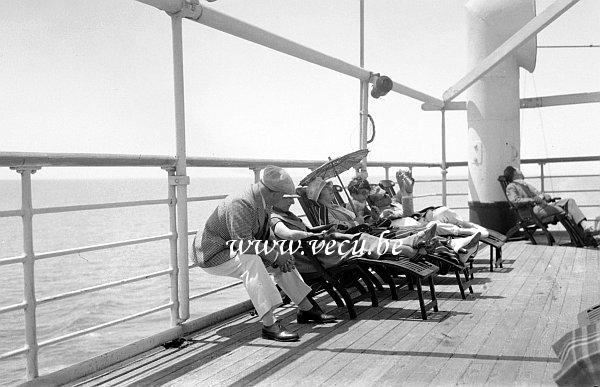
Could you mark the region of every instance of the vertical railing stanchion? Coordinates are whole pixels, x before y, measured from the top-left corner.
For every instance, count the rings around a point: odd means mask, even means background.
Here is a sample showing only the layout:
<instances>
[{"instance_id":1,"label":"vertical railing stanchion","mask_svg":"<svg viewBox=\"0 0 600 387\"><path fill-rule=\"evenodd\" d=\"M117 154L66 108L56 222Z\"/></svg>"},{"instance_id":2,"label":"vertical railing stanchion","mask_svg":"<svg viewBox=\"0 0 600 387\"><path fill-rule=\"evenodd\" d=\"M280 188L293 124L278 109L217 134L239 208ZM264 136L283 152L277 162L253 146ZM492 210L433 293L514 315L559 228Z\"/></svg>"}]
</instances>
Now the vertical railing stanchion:
<instances>
[{"instance_id":1,"label":"vertical railing stanchion","mask_svg":"<svg viewBox=\"0 0 600 387\"><path fill-rule=\"evenodd\" d=\"M359 113L360 117L359 126L359 149L367 149L368 125L368 99L369 79L360 81L360 103L359 107L360 111ZM359 13L360 17L359 34L359 44L360 48L359 57L359 66L364 69L364 0L360 0L360 5ZM367 167L367 156L361 161L360 171L358 170L364 178L368 176Z\"/></svg>"},{"instance_id":2,"label":"vertical railing stanchion","mask_svg":"<svg viewBox=\"0 0 600 387\"><path fill-rule=\"evenodd\" d=\"M23 244L25 259L23 263L24 281L25 323L25 335L27 351L26 358L26 372L27 380L32 380L38 377L38 348L37 335L36 312L35 277L35 257L33 245L33 211L31 181L31 175L39 169L38 167L19 167L15 170L21 174L22 209L23 239Z\"/></svg>"},{"instance_id":3,"label":"vertical railing stanchion","mask_svg":"<svg viewBox=\"0 0 600 387\"><path fill-rule=\"evenodd\" d=\"M389 171L390 167L384 167L385 173L385 179L388 180L389 180Z\"/></svg>"},{"instance_id":4,"label":"vertical railing stanchion","mask_svg":"<svg viewBox=\"0 0 600 387\"><path fill-rule=\"evenodd\" d=\"M441 168L442 190L442 205L447 206L447 177L446 154L446 140L445 115L445 111L443 108L441 111Z\"/></svg>"},{"instance_id":5,"label":"vertical railing stanchion","mask_svg":"<svg viewBox=\"0 0 600 387\"><path fill-rule=\"evenodd\" d=\"M260 181L260 173L262 168L258 167L250 167L254 174L254 182L257 183Z\"/></svg>"},{"instance_id":6,"label":"vertical railing stanchion","mask_svg":"<svg viewBox=\"0 0 600 387\"><path fill-rule=\"evenodd\" d=\"M540 172L541 188L541 192L545 192L545 182L544 167L544 163L539 163L540 167Z\"/></svg>"},{"instance_id":7,"label":"vertical railing stanchion","mask_svg":"<svg viewBox=\"0 0 600 387\"><path fill-rule=\"evenodd\" d=\"M182 32L182 17L175 15L171 15L172 27L173 60L174 74L174 88L177 154L176 175L171 177L171 184L176 185L177 201L177 218L178 242L177 248L179 272L179 285L178 290L180 306L180 318L181 322L189 319L189 288L188 241L187 196L187 186L189 182L189 178L186 174L185 112L184 95Z\"/></svg>"},{"instance_id":8,"label":"vertical railing stanchion","mask_svg":"<svg viewBox=\"0 0 600 387\"><path fill-rule=\"evenodd\" d=\"M177 250L178 233L177 228L176 203L177 203L175 185L170 184L169 180L168 188L170 232L171 232L171 237L169 238L170 250L170 260L169 264L172 271L170 274L170 300L172 304L171 307L171 326L175 326L180 322L179 311L179 296L178 292L179 274ZM175 168L173 167L162 168L167 171L170 180L175 174Z\"/></svg>"}]
</instances>

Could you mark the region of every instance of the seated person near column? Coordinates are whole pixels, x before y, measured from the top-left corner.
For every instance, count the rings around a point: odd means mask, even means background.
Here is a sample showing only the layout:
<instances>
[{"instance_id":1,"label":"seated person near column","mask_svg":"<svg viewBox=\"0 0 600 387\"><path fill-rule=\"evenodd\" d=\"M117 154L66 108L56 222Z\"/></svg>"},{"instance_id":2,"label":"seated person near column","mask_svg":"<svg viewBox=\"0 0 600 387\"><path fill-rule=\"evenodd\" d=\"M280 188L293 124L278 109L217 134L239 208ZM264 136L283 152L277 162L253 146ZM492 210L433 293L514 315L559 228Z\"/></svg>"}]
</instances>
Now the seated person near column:
<instances>
[{"instance_id":1,"label":"seated person near column","mask_svg":"<svg viewBox=\"0 0 600 387\"><path fill-rule=\"evenodd\" d=\"M267 254L255 248L244 252L240 252L241 242L250 243L256 246L260 243L266 243L270 236L269 219L269 208L286 194L294 194L294 183L286 171L279 167L267 166L262 172L259 182L248 187L243 193L231 195L222 201L207 220L203 232L196 235L191 253L193 261L208 274L238 278L242 280L246 289L262 323L262 338L281 341L296 341L300 338L297 333L287 331L274 316L274 309L283 303L281 297L268 272L273 274L275 281L299 308L297 316L298 322L333 322L335 317L323 313L318 307L313 307L306 297L311 290L294 267L293 257L289 254L281 254L277 248Z\"/></svg>"},{"instance_id":2,"label":"seated person near column","mask_svg":"<svg viewBox=\"0 0 600 387\"><path fill-rule=\"evenodd\" d=\"M425 230L410 237L399 239L386 239L387 243L381 243L378 250L379 238L365 233L355 234L341 234L326 232L311 232L299 217L288 210L293 203L293 198L298 195L285 195L280 201L274 204L270 219L272 231L272 235L281 240L298 240L316 236L334 239L344 236L344 240L351 240L357 244L341 242L329 249L335 254L326 254L323 250L316 255L325 268L333 267L360 250L360 245L371 258L379 258L380 255L393 253L411 258L415 256L418 252L417 246L422 242L428 241L435 233L435 224ZM316 271L310 259L301 254L295 254L295 260L296 268L302 273L308 273Z\"/></svg>"},{"instance_id":3,"label":"seated person near column","mask_svg":"<svg viewBox=\"0 0 600 387\"><path fill-rule=\"evenodd\" d=\"M583 224L587 220L575 201L571 198L558 200L554 202L550 202L551 198L548 194L541 192L530 184L524 181L524 175L520 170L508 165L504 171L503 175L508 183L506 190L507 198L512 202L517 204L522 203L531 203L535 204L533 208L534 214L542 220L558 214L565 213L572 218L575 223L583 230L591 234L595 232L592 226Z\"/></svg>"}]
</instances>

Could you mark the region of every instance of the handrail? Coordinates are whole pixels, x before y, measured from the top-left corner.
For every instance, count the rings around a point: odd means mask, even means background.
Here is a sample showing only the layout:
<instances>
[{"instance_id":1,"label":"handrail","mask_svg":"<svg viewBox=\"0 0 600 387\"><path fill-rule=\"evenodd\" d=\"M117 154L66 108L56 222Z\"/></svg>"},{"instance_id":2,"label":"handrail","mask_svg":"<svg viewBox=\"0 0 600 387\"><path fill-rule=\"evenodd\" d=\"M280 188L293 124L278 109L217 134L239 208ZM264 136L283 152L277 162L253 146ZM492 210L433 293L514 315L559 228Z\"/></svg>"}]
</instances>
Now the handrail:
<instances>
[{"instance_id":1,"label":"handrail","mask_svg":"<svg viewBox=\"0 0 600 387\"><path fill-rule=\"evenodd\" d=\"M165 309L171 309L171 320L173 325L181 322L178 312L179 298L178 286L183 279L178 279L177 248L178 234L174 209L177 201L174 186L169 178L169 198L163 199L129 201L35 208L30 205L24 205L21 209L0 211L0 218L20 216L24 218L24 224L30 222L33 215L152 205L169 205L172 229L166 234L40 253L34 253L29 243L29 252L24 255L0 259L0 266L21 263L30 267L30 280L24 280L30 287L29 298L20 303L0 307L0 314L23 310L30 315L29 322L26 328L29 344L23 348L0 354L0 359L27 353L29 378L35 377L37 370L37 349L63 341ZM155 272L79 289L35 300L33 289L33 274L31 266L37 260L85 252L163 240L170 240L171 248L170 268ZM171 302L132 315L44 341L38 342L36 336L35 316L31 312L36 306L72 297L165 275L170 275ZM86 166L115 166L160 167L168 171L170 178L174 176L173 167L176 161L174 157L164 156L73 154L19 153L0 152L0 167L7 166L18 170L24 180L23 198L31 197L30 175L41 167ZM247 168L253 171L255 175L266 165L275 164L285 167L302 168L313 168L321 165L322 161L309 160L200 158L187 158L187 165L191 167L214 167ZM600 161L600 156L587 156L539 159L523 159L522 164L539 164L542 168L545 164L567 162L591 162ZM369 162L369 166L384 168L387 176L390 167L427 168L440 168L440 163L396 162ZM185 302L196 300L227 289L239 286L241 281L186 297ZM224 199L226 194L189 197L185 202L203 202ZM596 177L592 174L564 175L546 176L541 169L541 175L532 177L543 179ZM449 193L441 194L434 192L414 195L415 199L435 197L465 196L465 193ZM469 180L462 178L447 179L425 179L416 181L431 183L463 182ZM548 191L553 193L572 192L600 192L597 188ZM467 162L446 162L446 168L466 166ZM599 207L600 204L583 204L579 207ZM188 230L187 237L196 234L198 230ZM468 209L468 207L454 206L455 209ZM196 265L189 263L188 269Z\"/></svg>"},{"instance_id":2,"label":"handrail","mask_svg":"<svg viewBox=\"0 0 600 387\"><path fill-rule=\"evenodd\" d=\"M38 260L73 254L117 247L121 247L131 245L156 241L167 239L171 238L172 234L164 234L151 237L132 239L114 242L109 243L85 246L77 248L67 249L36 254L34 259Z\"/></svg>"},{"instance_id":3,"label":"handrail","mask_svg":"<svg viewBox=\"0 0 600 387\"><path fill-rule=\"evenodd\" d=\"M58 213L89 210L105 209L129 207L162 204L169 204L169 199L158 199L156 200L132 201L121 202L103 203L83 205L77 205L54 207L50 207L38 208L33 210L34 214L43 214Z\"/></svg>"},{"instance_id":4,"label":"handrail","mask_svg":"<svg viewBox=\"0 0 600 387\"><path fill-rule=\"evenodd\" d=\"M138 276L124 279L100 285L85 288L48 297L38 299L37 302L38 305L71 297L89 293L106 289L126 284L137 282L142 280L149 279L161 276L172 273L172 268L163 270Z\"/></svg>"}]
</instances>

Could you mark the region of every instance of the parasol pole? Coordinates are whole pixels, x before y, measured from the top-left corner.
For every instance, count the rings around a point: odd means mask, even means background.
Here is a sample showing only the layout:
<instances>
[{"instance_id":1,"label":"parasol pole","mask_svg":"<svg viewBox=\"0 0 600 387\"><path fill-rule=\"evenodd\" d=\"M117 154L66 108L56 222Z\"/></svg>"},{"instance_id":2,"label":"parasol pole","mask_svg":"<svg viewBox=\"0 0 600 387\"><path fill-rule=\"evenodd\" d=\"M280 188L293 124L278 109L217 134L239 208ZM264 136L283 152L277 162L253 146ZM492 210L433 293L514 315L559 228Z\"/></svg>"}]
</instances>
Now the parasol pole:
<instances>
[{"instance_id":1,"label":"parasol pole","mask_svg":"<svg viewBox=\"0 0 600 387\"><path fill-rule=\"evenodd\" d=\"M348 201L350 204L354 213L357 214L356 210L351 197L350 196L343 183L339 175L336 170L335 166L332 166L333 171L335 175L338 179L343 190L347 196L348 200ZM329 161L333 160L331 158L331 157L328 157Z\"/></svg>"}]
</instances>

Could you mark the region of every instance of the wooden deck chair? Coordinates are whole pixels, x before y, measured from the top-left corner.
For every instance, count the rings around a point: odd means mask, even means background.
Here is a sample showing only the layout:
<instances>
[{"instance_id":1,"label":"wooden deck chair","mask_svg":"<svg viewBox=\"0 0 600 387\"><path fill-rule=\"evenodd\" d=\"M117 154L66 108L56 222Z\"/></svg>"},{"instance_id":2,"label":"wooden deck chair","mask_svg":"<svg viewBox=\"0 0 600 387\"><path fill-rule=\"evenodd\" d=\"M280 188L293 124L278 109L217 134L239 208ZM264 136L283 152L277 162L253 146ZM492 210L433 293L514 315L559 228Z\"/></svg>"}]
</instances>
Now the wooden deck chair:
<instances>
[{"instance_id":1,"label":"wooden deck chair","mask_svg":"<svg viewBox=\"0 0 600 387\"><path fill-rule=\"evenodd\" d=\"M433 254L431 253L424 256L425 260L436 266L442 266L445 271L454 273L461 295L462 299L466 299L465 288L468 288L470 293L473 293L471 282L474 278L472 270L472 260L468 264L464 264L458 259L457 255ZM308 219L312 225L321 225L329 223L328 218L327 208L307 198L305 190L302 187L296 190L300 197L299 200L303 209L307 207L312 214L306 213ZM418 231L418 229L411 228L407 228L409 235ZM373 235L379 235L381 231L377 229ZM407 277L407 281L410 287L411 278ZM464 275L465 281L462 280L461 275ZM387 283L387 279L383 278Z\"/></svg>"},{"instance_id":2,"label":"wooden deck chair","mask_svg":"<svg viewBox=\"0 0 600 387\"><path fill-rule=\"evenodd\" d=\"M355 257L330 268L325 268L317 258L312 253L312 249L310 245L310 237L301 241L303 254L311 260L316 270L316 273L300 273L304 280L312 289L316 294L321 288L328 292L338 307L346 307L351 320L357 317L354 305L354 301L346 289L352 286L356 287L362 295L367 293L358 281L360 277L368 289L373 307L378 306L378 300L373 283L370 280L365 268L359 264Z\"/></svg>"},{"instance_id":3,"label":"wooden deck chair","mask_svg":"<svg viewBox=\"0 0 600 387\"><path fill-rule=\"evenodd\" d=\"M435 295L435 286L433 280L433 276L438 272L438 268L433 264L426 262L411 262L407 257L388 257L391 259L382 259L378 260L365 257L361 257L356 260L364 267L367 272L369 268L379 275L382 279L389 286L391 294L393 300L399 300L396 284L393 277L397 275L404 275L407 279L408 289L414 290L413 285L416 285L422 320L427 320L427 311L433 309L436 313L438 310L437 299ZM307 198L304 186L297 189L297 193L300 197L299 202L304 211L310 223L314 226L326 224L328 217L327 208ZM431 302L425 303L422 291L422 281L428 281L431 294Z\"/></svg>"},{"instance_id":4,"label":"wooden deck chair","mask_svg":"<svg viewBox=\"0 0 600 387\"><path fill-rule=\"evenodd\" d=\"M540 229L546 237L550 246L556 243L555 239L548 229L548 225L552 224L554 225L560 222L566 230L569 235L572 244L578 247L582 247L586 245L586 240L584 232L574 222L566 213L559 214L540 219L534 212L535 203L526 203L518 204L510 201L506 193L506 188L509 184L503 175L499 175L498 180L504 193L506 199L511 209L517 215L517 223L507 233L507 237L510 237L522 229L533 245L537 244L534 235L535 231ZM560 198L553 198L554 201Z\"/></svg>"},{"instance_id":5,"label":"wooden deck chair","mask_svg":"<svg viewBox=\"0 0 600 387\"><path fill-rule=\"evenodd\" d=\"M489 258L490 272L493 272L494 266L502 268L503 259L502 258L502 247L508 239L505 235L494 230L486 229L490 235L484 238L480 238L481 242L488 245L490 250ZM380 180L379 186L387 192L390 196L395 197L396 193L394 187L395 183L390 180ZM494 251L495 253L495 263L494 260ZM472 268L472 262L471 264L471 270Z\"/></svg>"}]
</instances>

